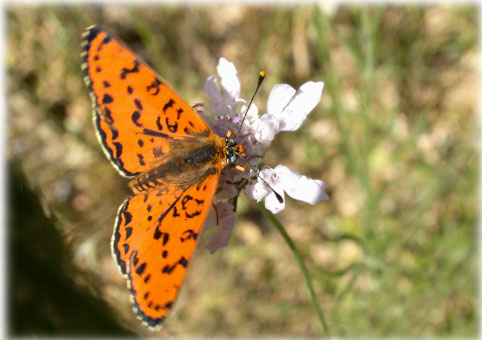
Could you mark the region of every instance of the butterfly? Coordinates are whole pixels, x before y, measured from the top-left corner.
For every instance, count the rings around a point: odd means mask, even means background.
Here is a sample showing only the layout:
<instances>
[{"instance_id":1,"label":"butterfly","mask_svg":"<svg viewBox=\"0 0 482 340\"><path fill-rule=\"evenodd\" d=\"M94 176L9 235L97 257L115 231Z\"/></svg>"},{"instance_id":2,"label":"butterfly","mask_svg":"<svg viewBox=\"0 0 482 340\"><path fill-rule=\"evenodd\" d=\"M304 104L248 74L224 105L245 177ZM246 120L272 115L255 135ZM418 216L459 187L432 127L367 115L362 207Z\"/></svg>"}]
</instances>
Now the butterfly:
<instances>
[{"instance_id":1,"label":"butterfly","mask_svg":"<svg viewBox=\"0 0 482 340\"><path fill-rule=\"evenodd\" d=\"M120 41L102 29L92 26L83 33L81 58L85 81L93 103L93 120L97 136L107 157L120 174L131 179L129 185L133 193L119 208L115 222L111 245L113 256L121 273L126 277L137 316L151 329L157 329L170 312L184 278L216 191L221 172L226 166L233 165L239 157L245 156L244 150L234 134L229 131L225 138L216 135L200 115L190 106L154 71Z\"/></svg>"}]
</instances>

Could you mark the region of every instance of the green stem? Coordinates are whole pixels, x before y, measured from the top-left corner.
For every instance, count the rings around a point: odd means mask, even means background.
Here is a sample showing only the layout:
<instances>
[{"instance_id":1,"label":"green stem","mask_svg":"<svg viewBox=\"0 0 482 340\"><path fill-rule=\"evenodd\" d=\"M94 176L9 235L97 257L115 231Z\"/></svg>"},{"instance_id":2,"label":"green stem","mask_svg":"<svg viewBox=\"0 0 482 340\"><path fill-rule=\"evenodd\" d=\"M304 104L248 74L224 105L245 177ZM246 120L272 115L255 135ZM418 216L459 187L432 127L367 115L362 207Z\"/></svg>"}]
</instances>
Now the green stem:
<instances>
[{"instance_id":1,"label":"green stem","mask_svg":"<svg viewBox=\"0 0 482 340\"><path fill-rule=\"evenodd\" d=\"M276 216L266 209L262 203L258 203L264 213L272 223L278 230L288 245L292 252L299 266L306 283L308 289L310 294L311 301L320 322L323 330L326 335L329 335L329 330L315 292L313 288L312 282L305 264L302 258L293 241L288 234L286 230L276 217Z\"/></svg>"}]
</instances>

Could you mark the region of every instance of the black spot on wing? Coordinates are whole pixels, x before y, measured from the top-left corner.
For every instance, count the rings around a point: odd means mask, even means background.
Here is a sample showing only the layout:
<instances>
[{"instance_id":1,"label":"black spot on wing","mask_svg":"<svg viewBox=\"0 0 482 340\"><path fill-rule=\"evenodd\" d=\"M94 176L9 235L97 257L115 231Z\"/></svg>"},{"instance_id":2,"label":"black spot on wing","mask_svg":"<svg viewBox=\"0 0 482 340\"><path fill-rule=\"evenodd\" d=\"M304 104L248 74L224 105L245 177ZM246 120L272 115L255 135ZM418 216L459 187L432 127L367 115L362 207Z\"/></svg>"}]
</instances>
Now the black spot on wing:
<instances>
[{"instance_id":1,"label":"black spot on wing","mask_svg":"<svg viewBox=\"0 0 482 340\"><path fill-rule=\"evenodd\" d=\"M107 123L111 125L114 122L111 111L107 106L104 106L103 108L104 118Z\"/></svg>"},{"instance_id":2,"label":"black spot on wing","mask_svg":"<svg viewBox=\"0 0 482 340\"><path fill-rule=\"evenodd\" d=\"M139 260L138 256L138 252L137 251L133 251L131 254L132 263L135 265L133 266L137 266L137 264Z\"/></svg>"},{"instance_id":3,"label":"black spot on wing","mask_svg":"<svg viewBox=\"0 0 482 340\"><path fill-rule=\"evenodd\" d=\"M188 229L183 232L181 238L180 236L180 241L183 242L191 239L196 240L198 235L199 234L195 232L191 229Z\"/></svg>"},{"instance_id":4,"label":"black spot on wing","mask_svg":"<svg viewBox=\"0 0 482 340\"><path fill-rule=\"evenodd\" d=\"M122 79L126 79L127 75L131 73L138 73L139 71L139 62L136 60L134 60L134 66L130 68L123 67L121 72L120 77Z\"/></svg>"},{"instance_id":5,"label":"black spot on wing","mask_svg":"<svg viewBox=\"0 0 482 340\"><path fill-rule=\"evenodd\" d=\"M196 216L199 216L202 212L202 208L205 200L201 200L195 199L191 196L190 195L186 195L181 202L182 208L182 209L185 213L186 218L192 218ZM191 206L195 203L198 208L200 208L188 213L188 208L193 208ZM189 203L189 207L188 206Z\"/></svg>"},{"instance_id":6,"label":"black spot on wing","mask_svg":"<svg viewBox=\"0 0 482 340\"><path fill-rule=\"evenodd\" d=\"M113 100L112 96L111 96L108 94L104 94L102 101L103 104L108 104L113 102Z\"/></svg>"},{"instance_id":7,"label":"black spot on wing","mask_svg":"<svg viewBox=\"0 0 482 340\"><path fill-rule=\"evenodd\" d=\"M147 90L149 94L153 95L157 95L158 94L160 90L160 86L161 82L157 79L155 79L151 84L146 87Z\"/></svg>"},{"instance_id":8,"label":"black spot on wing","mask_svg":"<svg viewBox=\"0 0 482 340\"><path fill-rule=\"evenodd\" d=\"M133 112L131 116L132 121L133 121L136 126L140 127L144 126L138 121L140 119L141 113L137 110Z\"/></svg>"},{"instance_id":9,"label":"black spot on wing","mask_svg":"<svg viewBox=\"0 0 482 340\"><path fill-rule=\"evenodd\" d=\"M143 109L143 108L142 104L140 100L136 98L135 100L134 98L134 102L137 108L142 111Z\"/></svg>"},{"instance_id":10,"label":"black spot on wing","mask_svg":"<svg viewBox=\"0 0 482 340\"><path fill-rule=\"evenodd\" d=\"M181 116L181 115L183 112L183 111L180 107L177 111L177 119L179 120Z\"/></svg>"},{"instance_id":11,"label":"black spot on wing","mask_svg":"<svg viewBox=\"0 0 482 340\"><path fill-rule=\"evenodd\" d=\"M195 211L191 213L185 212L186 218L194 218L192 217L199 216L202 212L202 210L199 210Z\"/></svg>"},{"instance_id":12,"label":"black spot on wing","mask_svg":"<svg viewBox=\"0 0 482 340\"><path fill-rule=\"evenodd\" d=\"M126 204L121 212L122 216L124 217L124 221L125 221L124 225L128 225L132 220L132 215L127 211L128 207L128 204Z\"/></svg>"},{"instance_id":13,"label":"black spot on wing","mask_svg":"<svg viewBox=\"0 0 482 340\"><path fill-rule=\"evenodd\" d=\"M164 232L163 234L163 238L162 245L164 246L168 243L170 234Z\"/></svg>"},{"instance_id":14,"label":"black spot on wing","mask_svg":"<svg viewBox=\"0 0 482 340\"><path fill-rule=\"evenodd\" d=\"M175 102L172 98L163 106L163 110L165 114L167 110L172 107Z\"/></svg>"},{"instance_id":15,"label":"black spot on wing","mask_svg":"<svg viewBox=\"0 0 482 340\"><path fill-rule=\"evenodd\" d=\"M176 206L174 206L173 209L173 217L179 217L180 215L177 210Z\"/></svg>"},{"instance_id":16,"label":"black spot on wing","mask_svg":"<svg viewBox=\"0 0 482 340\"><path fill-rule=\"evenodd\" d=\"M179 261L177 262L185 268L187 267L188 263L188 261L183 257L181 257Z\"/></svg>"},{"instance_id":17,"label":"black spot on wing","mask_svg":"<svg viewBox=\"0 0 482 340\"><path fill-rule=\"evenodd\" d=\"M118 143L119 142L114 142L113 144L116 150L116 154L115 159L118 160L122 153L123 149L122 144Z\"/></svg>"},{"instance_id":18,"label":"black spot on wing","mask_svg":"<svg viewBox=\"0 0 482 340\"><path fill-rule=\"evenodd\" d=\"M143 155L138 153L137 156L139 160L139 164L142 166L146 165L145 164L145 163Z\"/></svg>"},{"instance_id":19,"label":"black spot on wing","mask_svg":"<svg viewBox=\"0 0 482 340\"><path fill-rule=\"evenodd\" d=\"M156 124L159 131L162 131L163 127L161 123L161 119L159 115L158 116L156 120Z\"/></svg>"},{"instance_id":20,"label":"black spot on wing","mask_svg":"<svg viewBox=\"0 0 482 340\"><path fill-rule=\"evenodd\" d=\"M126 227L125 229L126 233L125 240L127 240L132 234L132 232L133 228L131 227ZM131 216L129 213L129 217L131 218ZM127 221L126 224L127 226ZM129 221L130 223L130 220Z\"/></svg>"},{"instance_id":21,"label":"black spot on wing","mask_svg":"<svg viewBox=\"0 0 482 340\"><path fill-rule=\"evenodd\" d=\"M143 274L141 273L143 273L145 269L147 264L145 263L147 262L143 262L142 264L138 266L136 270L136 274L141 275Z\"/></svg>"},{"instance_id":22,"label":"black spot on wing","mask_svg":"<svg viewBox=\"0 0 482 340\"><path fill-rule=\"evenodd\" d=\"M167 264L163 267L162 272L163 273L167 274L171 274L174 269L175 269L177 265L180 265L185 268L187 267L188 263L187 259L183 257L181 257L177 262L172 265Z\"/></svg>"},{"instance_id":23,"label":"black spot on wing","mask_svg":"<svg viewBox=\"0 0 482 340\"><path fill-rule=\"evenodd\" d=\"M103 46L111 42L111 38L108 34L99 45L97 49L98 53L103 47Z\"/></svg>"},{"instance_id":24,"label":"black spot on wing","mask_svg":"<svg viewBox=\"0 0 482 340\"><path fill-rule=\"evenodd\" d=\"M143 134L152 136L164 138L168 139L172 139L171 138L169 135L156 131L144 128L142 132ZM154 142L154 139L151 138L151 142Z\"/></svg>"},{"instance_id":25,"label":"black spot on wing","mask_svg":"<svg viewBox=\"0 0 482 340\"><path fill-rule=\"evenodd\" d=\"M117 139L119 134L118 132L119 131L114 128L115 127L110 126L110 127L112 134L112 140L113 140Z\"/></svg>"},{"instance_id":26,"label":"black spot on wing","mask_svg":"<svg viewBox=\"0 0 482 340\"><path fill-rule=\"evenodd\" d=\"M166 117L165 122L167 126L169 131L173 133L176 133L178 129L178 124L176 120L173 124L171 124L169 123L169 119L170 118Z\"/></svg>"}]
</instances>

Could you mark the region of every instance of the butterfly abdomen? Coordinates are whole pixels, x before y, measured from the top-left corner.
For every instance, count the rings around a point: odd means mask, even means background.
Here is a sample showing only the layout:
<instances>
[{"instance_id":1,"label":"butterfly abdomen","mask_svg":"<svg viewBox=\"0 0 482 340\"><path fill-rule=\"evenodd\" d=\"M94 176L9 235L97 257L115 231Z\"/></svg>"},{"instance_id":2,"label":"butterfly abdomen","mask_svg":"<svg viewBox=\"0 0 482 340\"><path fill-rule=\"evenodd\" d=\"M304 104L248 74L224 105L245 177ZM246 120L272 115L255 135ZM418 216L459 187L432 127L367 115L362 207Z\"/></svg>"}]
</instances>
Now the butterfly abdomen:
<instances>
[{"instance_id":1,"label":"butterfly abdomen","mask_svg":"<svg viewBox=\"0 0 482 340\"><path fill-rule=\"evenodd\" d=\"M150 170L137 176L129 185L135 193L147 191L152 188L164 185L175 184L181 187L188 187L201 178L208 175L220 172L226 163L225 146L224 139L214 136L210 136L207 138L203 138L201 142L183 141L184 145L173 145L170 153L162 163L154 167Z\"/></svg>"}]
</instances>

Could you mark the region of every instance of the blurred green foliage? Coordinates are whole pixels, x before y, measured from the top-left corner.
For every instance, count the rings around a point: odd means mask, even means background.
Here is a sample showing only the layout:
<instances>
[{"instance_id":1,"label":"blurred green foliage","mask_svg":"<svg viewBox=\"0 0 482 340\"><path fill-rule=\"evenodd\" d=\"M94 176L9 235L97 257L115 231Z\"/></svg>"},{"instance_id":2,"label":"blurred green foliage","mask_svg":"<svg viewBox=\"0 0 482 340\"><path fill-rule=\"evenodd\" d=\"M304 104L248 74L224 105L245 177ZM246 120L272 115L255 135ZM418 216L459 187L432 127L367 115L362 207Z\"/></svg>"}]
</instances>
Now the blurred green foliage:
<instances>
[{"instance_id":1,"label":"blurred green foliage","mask_svg":"<svg viewBox=\"0 0 482 340\"><path fill-rule=\"evenodd\" d=\"M101 152L92 127L90 101L80 73L80 43L82 30L93 23L115 34L159 72L190 103L206 102L202 89L206 77L214 73L220 55L234 61L243 85L242 96L248 98L254 88L258 71L263 68L269 75L255 102L263 113L270 88L281 81L296 87L309 80L325 81L323 98L298 132L279 134L264 158L267 165L285 164L300 172L325 181L331 200L312 207L289 199L286 210L278 216L301 251L312 275L325 317L334 336L475 337L478 323L477 288L477 92L477 6L271 6L213 5L154 5L133 6L60 5L54 6L10 5L7 10L7 53L8 157L15 165L17 182L27 183L53 222L11 218L10 229L26 232L10 234L10 331L12 335L121 334L109 320L102 330L79 318L79 324L56 322L66 309L57 300L71 299L70 310L82 310L79 290L107 303L91 302L99 315L107 314L138 335L150 335L134 317L125 284L110 256L109 243L115 212L128 193L125 181L116 174ZM286 244L253 203L241 198L239 219L229 246L211 256L202 247L198 249L176 307L159 336L321 336L321 331L297 266ZM22 275L22 264L27 258L20 251L28 251L28 262L63 258L62 275L49 277L41 265L37 275ZM19 198L16 185L8 209L14 218L33 208L33 198ZM35 243L17 238L34 236L43 251L35 251ZM45 301L50 301L50 311L38 313ZM64 246L49 245L55 236ZM59 295L53 283L65 285ZM28 288L30 300L21 300Z\"/></svg>"}]
</instances>

